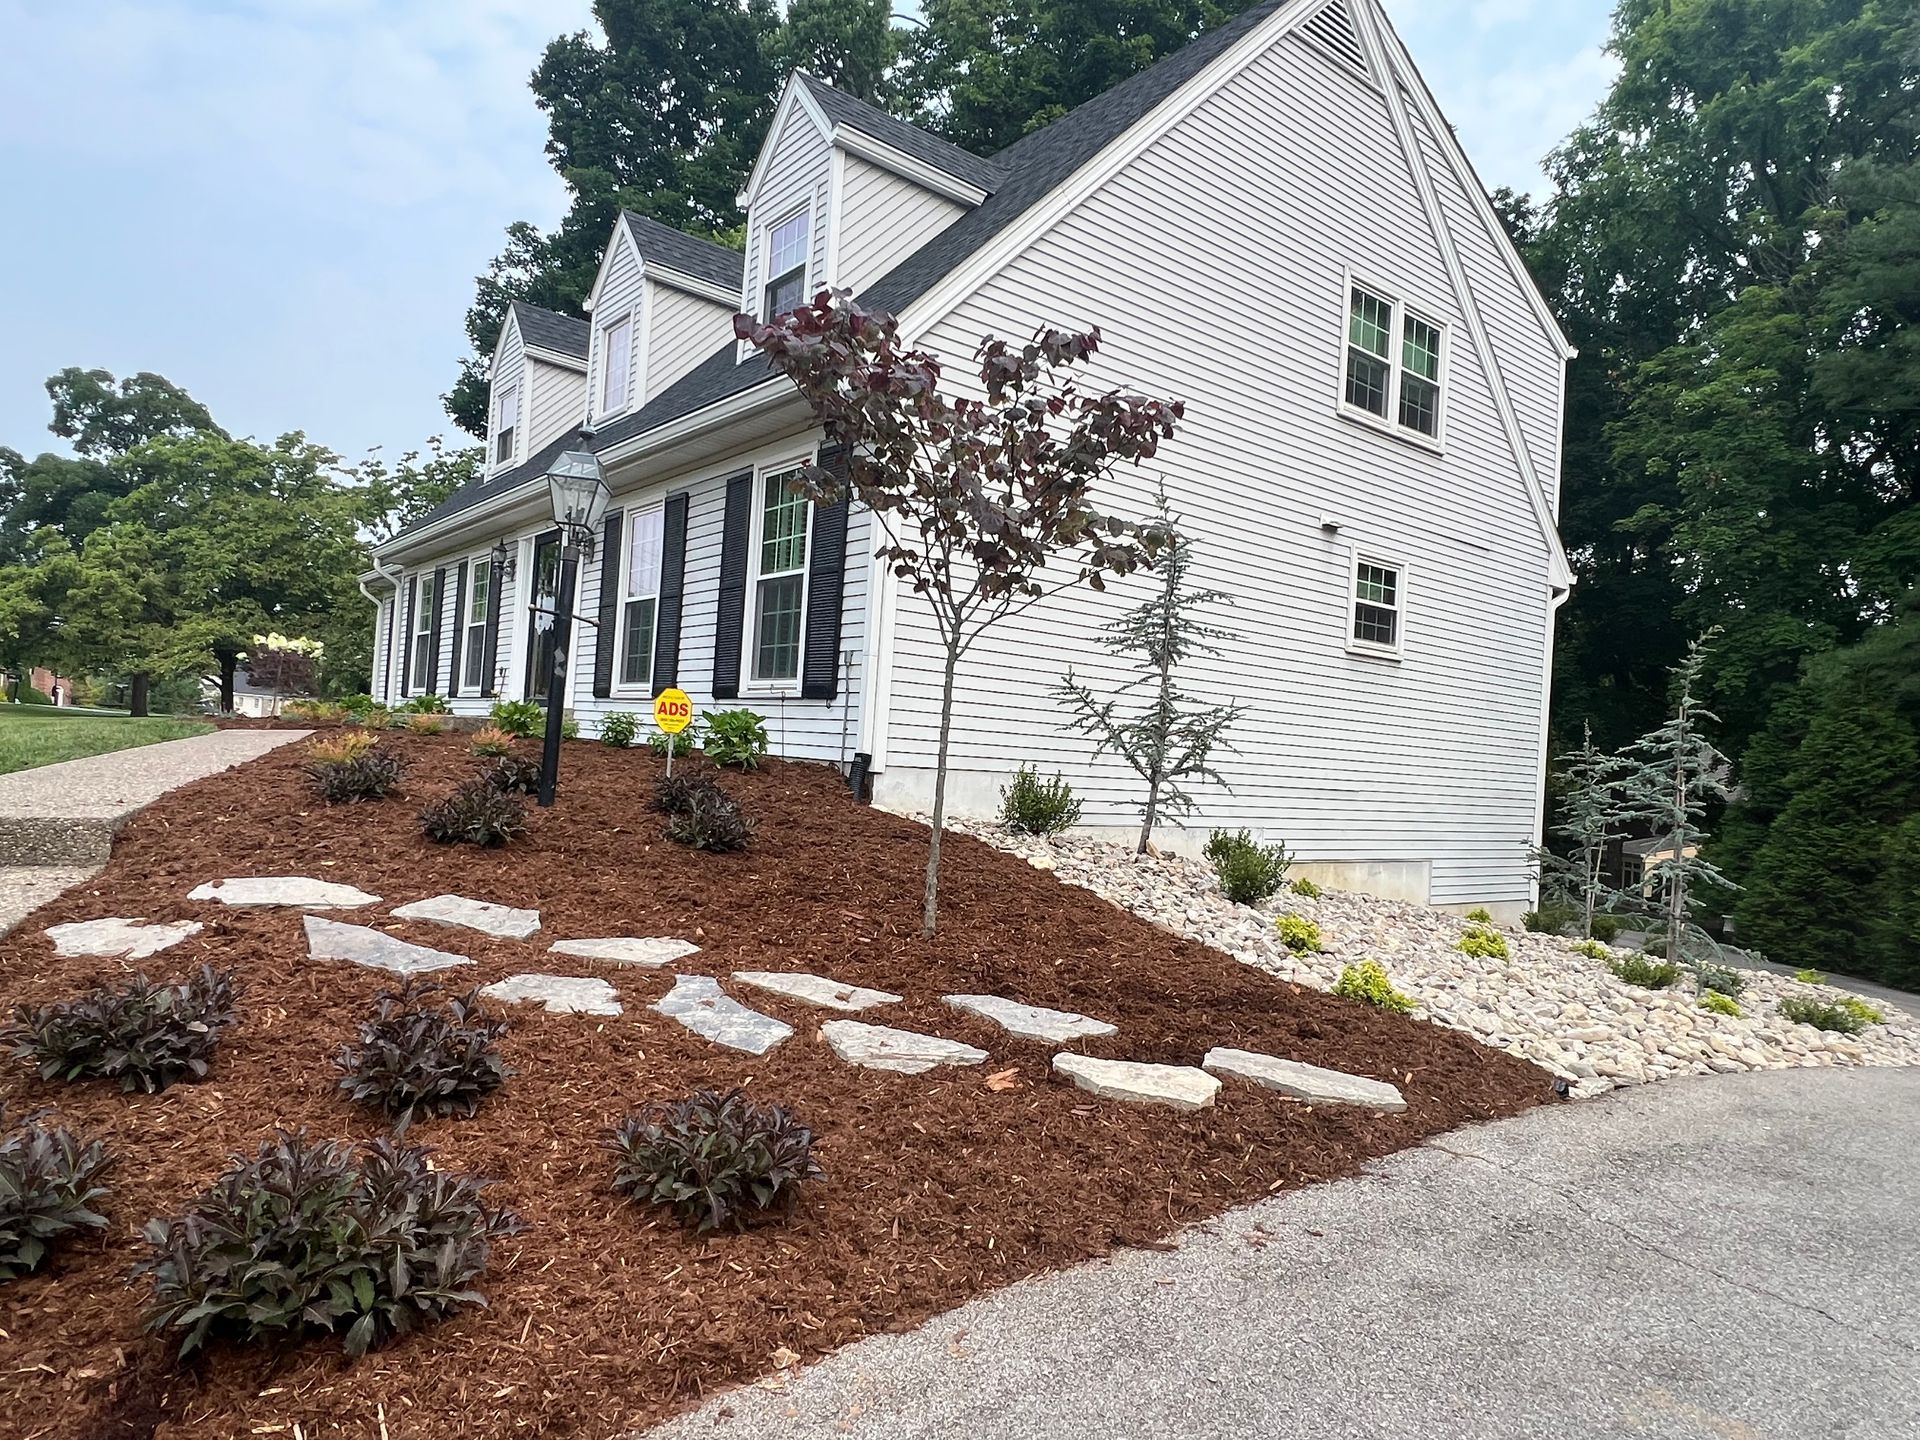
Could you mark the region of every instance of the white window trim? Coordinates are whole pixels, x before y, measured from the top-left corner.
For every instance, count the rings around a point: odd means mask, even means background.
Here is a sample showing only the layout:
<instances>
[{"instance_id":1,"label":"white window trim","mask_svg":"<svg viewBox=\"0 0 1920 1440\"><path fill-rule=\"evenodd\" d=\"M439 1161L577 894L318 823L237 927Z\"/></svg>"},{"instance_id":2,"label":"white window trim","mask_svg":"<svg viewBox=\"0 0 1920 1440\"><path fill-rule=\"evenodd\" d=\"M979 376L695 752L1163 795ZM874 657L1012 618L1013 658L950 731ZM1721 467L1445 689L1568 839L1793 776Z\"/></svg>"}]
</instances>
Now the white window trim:
<instances>
[{"instance_id":1,"label":"white window trim","mask_svg":"<svg viewBox=\"0 0 1920 1440\"><path fill-rule=\"evenodd\" d=\"M800 631L795 676L784 680L754 680L753 675L757 638L757 598L763 542L765 478L815 461L817 452L812 448L759 464L755 467L748 539L748 568L742 629L741 694L779 698L797 698L804 678L807 658L806 630L814 540L812 534L818 508L810 499L807 503L806 541L801 568Z\"/></svg>"},{"instance_id":2,"label":"white window trim","mask_svg":"<svg viewBox=\"0 0 1920 1440\"><path fill-rule=\"evenodd\" d=\"M757 293L753 298L753 310L764 322L773 318L765 314L767 290L776 277L772 267L772 238L775 231L799 216L806 216L806 240L803 256L802 303L810 300L813 292L814 235L813 204L810 198L783 212L774 220L762 227L760 243L760 260Z\"/></svg>"},{"instance_id":3,"label":"white window trim","mask_svg":"<svg viewBox=\"0 0 1920 1440\"><path fill-rule=\"evenodd\" d=\"M495 470L507 469L519 460L525 435L525 390L521 379L517 378L508 384L500 394L492 397L492 420L488 434L489 468ZM497 448L499 421L502 409L500 402L508 392L515 397L515 418L508 454L503 458L497 458Z\"/></svg>"},{"instance_id":4,"label":"white window trim","mask_svg":"<svg viewBox=\"0 0 1920 1440\"><path fill-rule=\"evenodd\" d=\"M434 583L434 571L426 570L418 574L413 611L412 647L408 655L409 665L407 685L409 695L439 693L431 689L436 658L433 654L432 632L434 616L444 602ZM429 591L434 592L430 604L427 599Z\"/></svg>"},{"instance_id":5,"label":"white window trim","mask_svg":"<svg viewBox=\"0 0 1920 1440\"><path fill-rule=\"evenodd\" d=\"M485 609L477 625L469 622L474 596L474 579L478 566L485 565L488 569L490 588L498 583L491 550L468 556L468 581L463 603L467 611L455 617L461 639L460 673L451 677L450 697L483 695L489 678L483 671L480 682L470 687L465 680L471 654L474 632L478 631L482 640L481 652L483 656L487 625Z\"/></svg>"},{"instance_id":6,"label":"white window trim","mask_svg":"<svg viewBox=\"0 0 1920 1440\"><path fill-rule=\"evenodd\" d=\"M1353 546L1349 548L1345 598L1342 613L1344 649L1351 655L1398 662L1404 658L1408 617L1408 590L1409 568L1404 561L1384 551ZM1358 595L1358 572L1363 563L1392 569L1396 573L1395 643L1390 646L1358 639L1354 634Z\"/></svg>"},{"instance_id":7,"label":"white window trim","mask_svg":"<svg viewBox=\"0 0 1920 1440\"><path fill-rule=\"evenodd\" d=\"M627 612L629 601L627 590L631 559L631 527L635 517L660 513L663 518L663 551L664 547L664 496L660 501L643 507L629 506L626 511L626 523L623 527L621 551L616 573L616 614L611 689L612 696L650 699L653 693L652 671L657 668L657 650L660 590L655 590L653 650L648 683L644 685L627 684L622 680L628 628Z\"/></svg>"},{"instance_id":8,"label":"white window trim","mask_svg":"<svg viewBox=\"0 0 1920 1440\"><path fill-rule=\"evenodd\" d=\"M1451 361L1451 326L1435 317L1442 311L1401 287L1385 285L1351 268L1344 270L1338 309L1338 357L1335 369L1335 402L1338 415L1408 444L1440 454L1446 454ZM1389 341L1389 387L1385 417L1348 402L1346 392L1351 296L1356 287L1393 306L1394 320ZM1430 436L1398 422L1405 322L1409 315L1434 328L1440 336L1436 434Z\"/></svg>"},{"instance_id":9,"label":"white window trim","mask_svg":"<svg viewBox=\"0 0 1920 1440\"><path fill-rule=\"evenodd\" d=\"M598 385L589 398L593 404L596 423L624 414L634 405L636 372L635 355L639 308L637 304L600 325L596 316L596 338L600 352L600 365L595 376ZM606 384L610 371L609 332L623 322L628 325L627 350L627 364L625 393L618 404L606 405Z\"/></svg>"}]
</instances>

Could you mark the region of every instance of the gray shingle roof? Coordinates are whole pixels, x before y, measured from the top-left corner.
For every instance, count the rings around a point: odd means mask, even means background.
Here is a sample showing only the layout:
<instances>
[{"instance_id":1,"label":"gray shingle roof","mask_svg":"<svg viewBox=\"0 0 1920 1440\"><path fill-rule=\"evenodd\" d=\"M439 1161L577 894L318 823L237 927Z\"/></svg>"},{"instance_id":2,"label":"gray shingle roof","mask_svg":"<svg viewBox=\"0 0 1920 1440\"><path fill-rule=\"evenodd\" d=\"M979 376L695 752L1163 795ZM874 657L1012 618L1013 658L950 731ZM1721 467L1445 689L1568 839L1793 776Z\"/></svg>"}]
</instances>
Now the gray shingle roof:
<instances>
[{"instance_id":1,"label":"gray shingle roof","mask_svg":"<svg viewBox=\"0 0 1920 1440\"><path fill-rule=\"evenodd\" d=\"M518 323L523 340L528 345L552 350L584 361L588 356L589 327L586 321L516 300L509 303Z\"/></svg>"},{"instance_id":2,"label":"gray shingle roof","mask_svg":"<svg viewBox=\"0 0 1920 1440\"><path fill-rule=\"evenodd\" d=\"M1282 5L1286 0L1261 0L1240 15L995 155L990 162L1003 176L986 200L953 222L859 296L861 304L897 313L920 297ZM598 452L774 378L766 360L758 354L739 360L732 340L634 413L585 438L585 447ZM558 442L507 475L488 483L463 488L410 529L430 524L496 495L508 485L540 473L565 446ZM847 104L878 115L862 102L810 81ZM945 144L916 130L931 144Z\"/></svg>"},{"instance_id":3,"label":"gray shingle roof","mask_svg":"<svg viewBox=\"0 0 1920 1440\"><path fill-rule=\"evenodd\" d=\"M991 193L1005 180L1005 172L998 164L957 146L805 73L800 76L810 96L832 123L855 129L974 187Z\"/></svg>"},{"instance_id":4,"label":"gray shingle roof","mask_svg":"<svg viewBox=\"0 0 1920 1440\"><path fill-rule=\"evenodd\" d=\"M622 211L623 215L644 260L671 268L723 287L737 293L742 285L743 256L740 252L692 235L631 211Z\"/></svg>"}]
</instances>

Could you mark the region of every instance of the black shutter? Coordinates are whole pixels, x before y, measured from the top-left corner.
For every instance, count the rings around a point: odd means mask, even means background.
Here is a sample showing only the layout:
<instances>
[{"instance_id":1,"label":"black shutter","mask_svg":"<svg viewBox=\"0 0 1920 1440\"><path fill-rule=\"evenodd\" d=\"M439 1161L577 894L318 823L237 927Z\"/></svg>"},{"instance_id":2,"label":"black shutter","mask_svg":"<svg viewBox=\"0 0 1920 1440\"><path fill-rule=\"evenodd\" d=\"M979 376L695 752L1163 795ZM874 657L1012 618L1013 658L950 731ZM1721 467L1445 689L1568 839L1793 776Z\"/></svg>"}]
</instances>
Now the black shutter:
<instances>
[{"instance_id":1,"label":"black shutter","mask_svg":"<svg viewBox=\"0 0 1920 1440\"><path fill-rule=\"evenodd\" d=\"M418 588L418 576L409 577L406 600L403 651L403 661L400 680L399 695L404 698L409 694L412 670L412 654L415 631L414 626Z\"/></svg>"},{"instance_id":2,"label":"black shutter","mask_svg":"<svg viewBox=\"0 0 1920 1440\"><path fill-rule=\"evenodd\" d=\"M681 492L667 496L664 513L660 585L658 601L653 671L653 690L655 695L677 684L680 631L682 613L689 495Z\"/></svg>"},{"instance_id":3,"label":"black shutter","mask_svg":"<svg viewBox=\"0 0 1920 1440\"><path fill-rule=\"evenodd\" d=\"M604 519L600 550L600 567L598 612L592 692L595 698L608 698L611 692L617 627L623 522L622 511L615 510L608 513Z\"/></svg>"},{"instance_id":4,"label":"black shutter","mask_svg":"<svg viewBox=\"0 0 1920 1440\"><path fill-rule=\"evenodd\" d=\"M813 506L811 547L808 559L807 605L803 625L803 665L801 699L834 700L840 672L840 644L850 495L845 487L847 469L845 448L837 448L820 455L819 465L843 484L838 499Z\"/></svg>"},{"instance_id":5,"label":"black shutter","mask_svg":"<svg viewBox=\"0 0 1920 1440\"><path fill-rule=\"evenodd\" d=\"M483 698L496 696L496 671L498 640L502 607L502 595L506 583L501 562L498 557L501 552L497 551L489 566L489 585L484 646L484 666L480 693Z\"/></svg>"},{"instance_id":6,"label":"black shutter","mask_svg":"<svg viewBox=\"0 0 1920 1440\"><path fill-rule=\"evenodd\" d=\"M753 475L749 472L729 478L727 484L718 595L718 607L711 694L717 699L737 699L739 694Z\"/></svg>"},{"instance_id":7,"label":"black shutter","mask_svg":"<svg viewBox=\"0 0 1920 1440\"><path fill-rule=\"evenodd\" d=\"M440 685L440 665L442 657L442 645L446 567L438 567L434 574L432 591L433 595L430 634L431 656L429 666L427 693L436 694L444 693Z\"/></svg>"},{"instance_id":8,"label":"black shutter","mask_svg":"<svg viewBox=\"0 0 1920 1440\"><path fill-rule=\"evenodd\" d=\"M455 602L453 609L453 627L450 649L449 694L457 694L461 684L461 658L467 589L468 561L462 560L456 569Z\"/></svg>"}]
</instances>

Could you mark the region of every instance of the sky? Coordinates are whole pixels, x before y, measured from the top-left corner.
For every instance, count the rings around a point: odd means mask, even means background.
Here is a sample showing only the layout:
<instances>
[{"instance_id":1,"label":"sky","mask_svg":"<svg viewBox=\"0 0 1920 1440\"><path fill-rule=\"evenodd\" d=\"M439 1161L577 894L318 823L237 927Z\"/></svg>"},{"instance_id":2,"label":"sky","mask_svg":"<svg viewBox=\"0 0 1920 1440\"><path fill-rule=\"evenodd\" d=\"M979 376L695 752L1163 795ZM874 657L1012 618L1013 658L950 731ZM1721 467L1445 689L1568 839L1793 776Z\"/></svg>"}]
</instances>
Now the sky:
<instances>
[{"instance_id":1,"label":"sky","mask_svg":"<svg viewBox=\"0 0 1920 1440\"><path fill-rule=\"evenodd\" d=\"M269 438L294 429L354 460L376 446L392 457L439 433L459 439L440 403L466 347L462 324L475 282L516 218L549 227L564 212L565 190L544 157L545 127L526 82L549 38L591 25L590 0L0 0L0 436L0 443L30 454L53 447L44 379L69 364L126 375L154 370L186 388L231 432ZM1387 0L1388 9L1487 185L1540 190L1540 158L1595 107L1613 74L1604 52L1610 0Z\"/></svg>"}]
</instances>

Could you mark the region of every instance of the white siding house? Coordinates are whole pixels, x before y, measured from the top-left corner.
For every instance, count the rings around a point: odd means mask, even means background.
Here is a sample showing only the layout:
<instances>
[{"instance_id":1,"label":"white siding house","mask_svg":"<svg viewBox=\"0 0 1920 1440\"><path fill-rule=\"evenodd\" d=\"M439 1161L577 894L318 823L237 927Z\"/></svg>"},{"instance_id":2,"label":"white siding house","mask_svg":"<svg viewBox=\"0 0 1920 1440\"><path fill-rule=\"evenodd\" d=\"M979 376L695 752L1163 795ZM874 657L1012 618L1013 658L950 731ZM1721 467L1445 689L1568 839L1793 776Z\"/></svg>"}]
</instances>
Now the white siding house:
<instances>
[{"instance_id":1,"label":"white siding house","mask_svg":"<svg viewBox=\"0 0 1920 1440\"><path fill-rule=\"evenodd\" d=\"M677 682L702 706L747 705L766 716L779 754L844 765L864 756L875 803L912 812L929 804L938 732L941 660L926 607L874 559L877 530L857 507L787 508L777 476L819 444L793 389L731 339L730 307L764 315L833 284L899 316L907 340L948 358L947 383L962 383L982 335L1023 336L1041 324L1100 327L1104 339L1089 380L1183 399L1187 419L1149 467L1121 476L1098 501L1118 513L1145 513L1160 485L1196 548L1197 581L1234 597L1215 619L1238 637L1182 673L1185 688L1247 707L1197 815L1162 840L1196 846L1217 826L1284 840L1317 879L1438 904L1518 912L1534 899L1529 854L1540 832L1553 616L1571 581L1555 529L1565 343L1377 0L1269 0L993 158L971 155L804 76L790 79L741 200L748 214L744 256L623 216L591 300L593 338L575 430L524 450L379 551L394 654L377 651L385 684L422 678L403 652L435 641L407 598L443 573L440 637L488 635L486 683L450 689L461 712L529 693L537 538L548 530L544 471L562 448L592 449L607 468L614 512L580 575L579 612L600 622L579 639L566 700L590 734L609 710L645 711L658 688ZM1151 582L1140 578L1106 592L1071 591L988 632L964 661L955 706L949 798L960 813L990 812L1018 763L1064 772L1084 802L1083 825L1122 832L1137 825L1139 783L1070 730L1052 692L1066 669L1107 685L1128 678L1100 644L1101 629ZM493 616L457 616L462 566L498 576ZM626 391L608 404L603 335L631 344ZM526 382L504 333L493 376L495 398Z\"/></svg>"}]
</instances>

